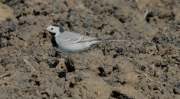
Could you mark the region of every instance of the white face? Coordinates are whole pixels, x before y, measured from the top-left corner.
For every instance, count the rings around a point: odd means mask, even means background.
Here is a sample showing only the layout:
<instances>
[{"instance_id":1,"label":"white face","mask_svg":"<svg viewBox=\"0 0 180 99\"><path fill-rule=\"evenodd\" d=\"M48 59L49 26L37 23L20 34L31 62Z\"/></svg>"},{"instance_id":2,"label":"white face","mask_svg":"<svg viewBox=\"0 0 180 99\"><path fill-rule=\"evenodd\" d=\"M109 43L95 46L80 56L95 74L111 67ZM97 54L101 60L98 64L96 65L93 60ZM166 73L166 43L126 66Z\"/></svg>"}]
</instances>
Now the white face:
<instances>
[{"instance_id":1,"label":"white face","mask_svg":"<svg viewBox=\"0 0 180 99\"><path fill-rule=\"evenodd\" d=\"M46 30L52 33L59 33L59 27L51 25L47 27Z\"/></svg>"}]
</instances>

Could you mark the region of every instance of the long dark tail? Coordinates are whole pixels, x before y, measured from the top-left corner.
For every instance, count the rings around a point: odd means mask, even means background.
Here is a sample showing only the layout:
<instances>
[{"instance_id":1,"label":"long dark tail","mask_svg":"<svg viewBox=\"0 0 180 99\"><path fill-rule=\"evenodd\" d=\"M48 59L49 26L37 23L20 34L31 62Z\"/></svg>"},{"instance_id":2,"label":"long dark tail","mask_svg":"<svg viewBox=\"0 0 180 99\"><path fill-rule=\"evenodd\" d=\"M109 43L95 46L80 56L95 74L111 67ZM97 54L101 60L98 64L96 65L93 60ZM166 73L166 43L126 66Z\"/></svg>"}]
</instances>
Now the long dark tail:
<instances>
[{"instance_id":1,"label":"long dark tail","mask_svg":"<svg viewBox=\"0 0 180 99\"><path fill-rule=\"evenodd\" d=\"M98 38L99 41L105 42L118 41L127 41L127 40L120 38L105 38L107 39Z\"/></svg>"}]
</instances>

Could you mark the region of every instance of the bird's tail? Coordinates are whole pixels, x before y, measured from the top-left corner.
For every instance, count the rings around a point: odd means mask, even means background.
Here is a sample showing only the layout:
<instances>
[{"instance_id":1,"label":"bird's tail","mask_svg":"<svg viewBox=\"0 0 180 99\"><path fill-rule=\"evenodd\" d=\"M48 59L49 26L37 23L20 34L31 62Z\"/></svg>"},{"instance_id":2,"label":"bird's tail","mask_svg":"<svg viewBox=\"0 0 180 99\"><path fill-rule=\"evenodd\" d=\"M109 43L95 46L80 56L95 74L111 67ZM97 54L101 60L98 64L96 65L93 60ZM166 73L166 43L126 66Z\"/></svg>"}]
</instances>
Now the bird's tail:
<instances>
[{"instance_id":1,"label":"bird's tail","mask_svg":"<svg viewBox=\"0 0 180 99\"><path fill-rule=\"evenodd\" d=\"M99 41L104 42L119 41L127 41L127 40L120 38L108 38L104 39L98 38Z\"/></svg>"}]
</instances>

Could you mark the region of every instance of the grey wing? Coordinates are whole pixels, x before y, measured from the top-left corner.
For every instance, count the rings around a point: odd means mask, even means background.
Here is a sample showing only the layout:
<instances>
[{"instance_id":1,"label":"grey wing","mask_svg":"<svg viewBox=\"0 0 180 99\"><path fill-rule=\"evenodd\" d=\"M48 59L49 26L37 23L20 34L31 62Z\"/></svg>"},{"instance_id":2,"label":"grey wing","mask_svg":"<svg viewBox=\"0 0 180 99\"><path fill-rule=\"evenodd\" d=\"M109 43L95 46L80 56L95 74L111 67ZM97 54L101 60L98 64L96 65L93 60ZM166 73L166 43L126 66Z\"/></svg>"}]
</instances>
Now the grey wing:
<instances>
[{"instance_id":1,"label":"grey wing","mask_svg":"<svg viewBox=\"0 0 180 99\"><path fill-rule=\"evenodd\" d=\"M57 36L56 38L56 42L59 44L63 43L70 44L77 43L88 42L98 40L97 38L86 36L79 34L78 34L71 32L65 31L67 32L65 32L62 34Z\"/></svg>"},{"instance_id":2,"label":"grey wing","mask_svg":"<svg viewBox=\"0 0 180 99\"><path fill-rule=\"evenodd\" d=\"M87 36L83 36L83 38L77 43L85 42L98 41L100 40L98 39L93 37Z\"/></svg>"}]
</instances>

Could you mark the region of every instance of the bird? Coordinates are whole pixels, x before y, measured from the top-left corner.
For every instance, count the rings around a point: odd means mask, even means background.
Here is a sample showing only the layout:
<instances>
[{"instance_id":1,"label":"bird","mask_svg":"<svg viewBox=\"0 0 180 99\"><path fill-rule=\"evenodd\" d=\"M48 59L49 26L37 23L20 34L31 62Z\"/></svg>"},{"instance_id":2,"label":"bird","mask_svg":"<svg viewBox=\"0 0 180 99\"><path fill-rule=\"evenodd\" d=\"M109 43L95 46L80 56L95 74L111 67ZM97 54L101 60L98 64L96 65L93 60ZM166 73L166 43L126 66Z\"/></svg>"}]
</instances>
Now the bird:
<instances>
[{"instance_id":1,"label":"bird","mask_svg":"<svg viewBox=\"0 0 180 99\"><path fill-rule=\"evenodd\" d=\"M49 26L46 29L46 30L54 35L55 41L59 49L64 52L73 53L77 53L83 51L87 49L92 45L100 42L115 41L124 41L124 40L113 38L107 38L105 39L101 38L97 38L84 35L76 33L69 31L64 30L61 26L56 24L53 24Z\"/></svg>"}]
</instances>

